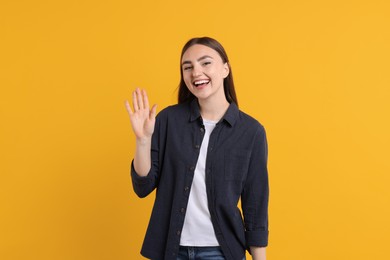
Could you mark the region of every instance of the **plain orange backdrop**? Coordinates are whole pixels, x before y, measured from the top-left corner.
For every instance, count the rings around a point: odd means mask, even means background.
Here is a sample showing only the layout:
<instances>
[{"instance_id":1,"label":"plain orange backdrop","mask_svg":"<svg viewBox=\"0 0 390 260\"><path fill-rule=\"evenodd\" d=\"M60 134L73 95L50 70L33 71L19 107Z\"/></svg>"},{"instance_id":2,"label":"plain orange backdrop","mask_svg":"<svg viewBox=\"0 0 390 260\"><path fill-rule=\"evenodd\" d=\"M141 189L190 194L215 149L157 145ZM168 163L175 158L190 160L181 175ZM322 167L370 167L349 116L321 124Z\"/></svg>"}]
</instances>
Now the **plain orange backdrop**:
<instances>
[{"instance_id":1,"label":"plain orange backdrop","mask_svg":"<svg viewBox=\"0 0 390 260\"><path fill-rule=\"evenodd\" d=\"M390 162L389 158L390 134L390 2L383 0L328 0L260 1L202 0L189 2L177 1L92 1L2 0L0 7L0 259L67 260L142 259L139 253L154 198L138 199L133 193L129 175L129 167L134 151L134 139L123 102L135 87L147 88L152 103L157 103L160 109L176 102L176 90L179 80L179 58L182 45L191 37L207 35L218 39L225 47L230 57L241 109L255 117L266 127L269 141L270 209L270 239L267 251L268 259L310 260L335 259L389 259L390 209Z\"/></svg>"}]
</instances>

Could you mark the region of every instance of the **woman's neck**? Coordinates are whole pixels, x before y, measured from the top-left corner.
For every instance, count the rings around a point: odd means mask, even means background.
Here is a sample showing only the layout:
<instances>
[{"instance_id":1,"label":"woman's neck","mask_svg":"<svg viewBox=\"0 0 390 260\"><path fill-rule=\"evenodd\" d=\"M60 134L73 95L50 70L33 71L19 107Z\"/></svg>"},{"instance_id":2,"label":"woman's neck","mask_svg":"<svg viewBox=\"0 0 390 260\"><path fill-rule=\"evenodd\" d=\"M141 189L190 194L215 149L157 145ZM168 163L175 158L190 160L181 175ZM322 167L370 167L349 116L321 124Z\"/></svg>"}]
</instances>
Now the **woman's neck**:
<instances>
[{"instance_id":1,"label":"woman's neck","mask_svg":"<svg viewBox=\"0 0 390 260\"><path fill-rule=\"evenodd\" d=\"M218 121L223 117L227 110L230 104L229 103L226 99L225 99L217 101L216 100L210 101L212 100L198 100L200 108L200 112L203 119L213 121Z\"/></svg>"}]
</instances>

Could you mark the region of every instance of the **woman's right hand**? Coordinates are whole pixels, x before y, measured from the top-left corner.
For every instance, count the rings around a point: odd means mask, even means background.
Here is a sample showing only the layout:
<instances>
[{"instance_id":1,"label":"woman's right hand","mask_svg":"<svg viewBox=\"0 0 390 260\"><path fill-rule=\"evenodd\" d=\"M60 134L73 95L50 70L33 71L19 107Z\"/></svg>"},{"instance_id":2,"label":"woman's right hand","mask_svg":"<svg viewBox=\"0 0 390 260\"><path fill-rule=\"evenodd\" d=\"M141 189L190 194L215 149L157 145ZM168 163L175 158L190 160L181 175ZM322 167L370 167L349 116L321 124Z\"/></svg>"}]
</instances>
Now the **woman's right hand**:
<instances>
[{"instance_id":1,"label":"woman's right hand","mask_svg":"<svg viewBox=\"0 0 390 260\"><path fill-rule=\"evenodd\" d=\"M125 101L125 105L129 115L133 131L138 141L146 141L150 139L154 131L156 113L157 105L153 105L151 109L149 107L149 103L146 91L144 90L140 90L138 87L132 94L133 107L133 111L128 101Z\"/></svg>"}]
</instances>

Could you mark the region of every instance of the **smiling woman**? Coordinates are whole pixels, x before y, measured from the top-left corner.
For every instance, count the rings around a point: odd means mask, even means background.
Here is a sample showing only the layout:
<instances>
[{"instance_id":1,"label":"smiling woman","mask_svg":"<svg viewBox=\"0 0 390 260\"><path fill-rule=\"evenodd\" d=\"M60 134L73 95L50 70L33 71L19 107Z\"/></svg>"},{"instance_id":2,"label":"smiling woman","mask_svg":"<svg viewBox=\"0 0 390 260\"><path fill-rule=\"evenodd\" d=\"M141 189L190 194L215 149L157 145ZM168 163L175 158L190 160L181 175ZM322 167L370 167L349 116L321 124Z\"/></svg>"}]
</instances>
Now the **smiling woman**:
<instances>
[{"instance_id":1,"label":"smiling woman","mask_svg":"<svg viewBox=\"0 0 390 260\"><path fill-rule=\"evenodd\" d=\"M192 47L195 48L203 49L204 52L210 52L210 57L206 54L198 58L197 62L202 64L205 68L213 62L217 62L221 60L224 66L224 69L228 72L226 76L223 77L223 82L224 92L226 99L229 103L234 102L238 107L238 102L237 100L234 86L233 75L226 52L223 47L219 42L212 39L208 37L203 37L201 38L194 38L186 43L182 50L181 57L182 67L180 71L181 75L181 80L179 86L178 102L181 103L193 99L194 97L193 93L190 92L185 81L184 82L185 77L184 75L186 70L191 70L193 66L191 61L186 59L185 55L187 50ZM203 64L201 63L203 59Z\"/></svg>"},{"instance_id":2,"label":"smiling woman","mask_svg":"<svg viewBox=\"0 0 390 260\"><path fill-rule=\"evenodd\" d=\"M229 75L229 67L227 63L223 61L218 52L207 46L199 44L195 44L187 49L182 56L183 79L187 89L198 101L201 107L205 107L207 105L203 102L207 102L217 107L223 107L227 108L228 104L229 104L225 97L223 80ZM212 120L220 118L206 118ZM221 115L216 116L220 117Z\"/></svg>"},{"instance_id":3,"label":"smiling woman","mask_svg":"<svg viewBox=\"0 0 390 260\"><path fill-rule=\"evenodd\" d=\"M135 155L131 168L131 175L135 193L140 197L145 197L157 188L156 198L141 253L146 257L152 259L190 259L194 256L198 259L225 259L230 260L245 259L245 250L249 250L255 260L265 260L265 248L268 243L268 201L267 142L264 127L256 120L238 109L232 74L226 53L221 45L215 39L204 37L191 39L183 48L181 59L181 79L179 89L178 104L165 108L156 116L156 104L150 109L148 98L145 90L136 89L133 93L133 110L127 101L126 104L133 130L136 137L136 148ZM241 198L242 214L237 204Z\"/></svg>"}]
</instances>

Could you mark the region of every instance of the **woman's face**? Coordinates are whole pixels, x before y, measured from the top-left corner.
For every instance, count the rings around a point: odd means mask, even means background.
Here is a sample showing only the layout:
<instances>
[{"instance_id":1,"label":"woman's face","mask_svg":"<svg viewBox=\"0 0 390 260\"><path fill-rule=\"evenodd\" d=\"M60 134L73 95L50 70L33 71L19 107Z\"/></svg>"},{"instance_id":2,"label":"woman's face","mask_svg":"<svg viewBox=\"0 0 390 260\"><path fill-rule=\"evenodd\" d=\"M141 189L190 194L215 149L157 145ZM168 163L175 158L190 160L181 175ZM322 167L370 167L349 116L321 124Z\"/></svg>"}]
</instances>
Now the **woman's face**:
<instances>
[{"instance_id":1,"label":"woman's face","mask_svg":"<svg viewBox=\"0 0 390 260\"><path fill-rule=\"evenodd\" d=\"M223 83L224 79L229 75L229 68L227 63L224 63L218 52L211 48L200 44L195 44L186 50L182 57L182 67L183 79L187 87L192 94L200 100L213 99L218 99L222 98L226 100Z\"/></svg>"}]
</instances>

